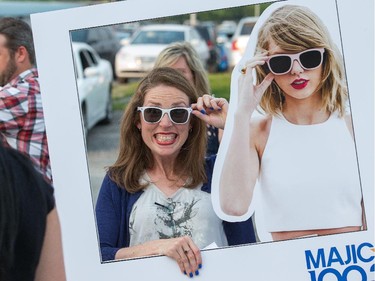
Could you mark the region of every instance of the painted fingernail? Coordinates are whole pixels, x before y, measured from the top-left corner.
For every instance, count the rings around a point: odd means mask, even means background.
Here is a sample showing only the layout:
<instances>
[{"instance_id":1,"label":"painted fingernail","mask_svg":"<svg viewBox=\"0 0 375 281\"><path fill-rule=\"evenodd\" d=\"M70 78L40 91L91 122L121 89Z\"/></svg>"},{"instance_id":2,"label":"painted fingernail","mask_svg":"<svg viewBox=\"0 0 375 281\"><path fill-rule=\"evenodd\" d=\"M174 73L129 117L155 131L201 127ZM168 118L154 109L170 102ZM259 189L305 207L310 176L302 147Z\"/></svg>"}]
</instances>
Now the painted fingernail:
<instances>
[{"instance_id":1,"label":"painted fingernail","mask_svg":"<svg viewBox=\"0 0 375 281\"><path fill-rule=\"evenodd\" d=\"M195 272L195 275L199 275L199 271L197 269Z\"/></svg>"},{"instance_id":2,"label":"painted fingernail","mask_svg":"<svg viewBox=\"0 0 375 281\"><path fill-rule=\"evenodd\" d=\"M184 271L184 275L187 275L186 271Z\"/></svg>"},{"instance_id":3,"label":"painted fingernail","mask_svg":"<svg viewBox=\"0 0 375 281\"><path fill-rule=\"evenodd\" d=\"M189 275L191 279L193 277L193 273L191 273Z\"/></svg>"},{"instance_id":4,"label":"painted fingernail","mask_svg":"<svg viewBox=\"0 0 375 281\"><path fill-rule=\"evenodd\" d=\"M206 114L206 111L203 109L199 111L203 114Z\"/></svg>"},{"instance_id":5,"label":"painted fingernail","mask_svg":"<svg viewBox=\"0 0 375 281\"><path fill-rule=\"evenodd\" d=\"M202 268L202 264L200 264L198 266L200 270Z\"/></svg>"},{"instance_id":6,"label":"painted fingernail","mask_svg":"<svg viewBox=\"0 0 375 281\"><path fill-rule=\"evenodd\" d=\"M212 107L210 107L210 110L214 110L214 108Z\"/></svg>"}]
</instances>

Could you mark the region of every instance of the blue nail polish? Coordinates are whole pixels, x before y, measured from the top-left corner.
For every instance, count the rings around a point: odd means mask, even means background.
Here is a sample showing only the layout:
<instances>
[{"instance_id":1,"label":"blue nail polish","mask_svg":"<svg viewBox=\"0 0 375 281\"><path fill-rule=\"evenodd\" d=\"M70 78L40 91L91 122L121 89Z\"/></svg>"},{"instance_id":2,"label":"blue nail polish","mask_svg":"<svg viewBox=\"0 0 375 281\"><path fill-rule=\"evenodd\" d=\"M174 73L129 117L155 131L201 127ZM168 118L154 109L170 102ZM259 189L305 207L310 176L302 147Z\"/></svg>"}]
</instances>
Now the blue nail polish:
<instances>
[{"instance_id":1,"label":"blue nail polish","mask_svg":"<svg viewBox=\"0 0 375 281\"><path fill-rule=\"evenodd\" d=\"M186 271L184 271L184 275L187 275Z\"/></svg>"},{"instance_id":2,"label":"blue nail polish","mask_svg":"<svg viewBox=\"0 0 375 281\"><path fill-rule=\"evenodd\" d=\"M195 272L195 275L199 275L199 271L197 269Z\"/></svg>"},{"instance_id":3,"label":"blue nail polish","mask_svg":"<svg viewBox=\"0 0 375 281\"><path fill-rule=\"evenodd\" d=\"M200 264L198 266L200 270L202 268L202 264Z\"/></svg>"},{"instance_id":4,"label":"blue nail polish","mask_svg":"<svg viewBox=\"0 0 375 281\"><path fill-rule=\"evenodd\" d=\"M193 273L191 273L189 275L191 279L193 277Z\"/></svg>"},{"instance_id":5,"label":"blue nail polish","mask_svg":"<svg viewBox=\"0 0 375 281\"><path fill-rule=\"evenodd\" d=\"M214 110L214 108L212 107L210 107L210 110Z\"/></svg>"},{"instance_id":6,"label":"blue nail polish","mask_svg":"<svg viewBox=\"0 0 375 281\"><path fill-rule=\"evenodd\" d=\"M199 111L203 114L206 114L206 111L203 109Z\"/></svg>"}]
</instances>

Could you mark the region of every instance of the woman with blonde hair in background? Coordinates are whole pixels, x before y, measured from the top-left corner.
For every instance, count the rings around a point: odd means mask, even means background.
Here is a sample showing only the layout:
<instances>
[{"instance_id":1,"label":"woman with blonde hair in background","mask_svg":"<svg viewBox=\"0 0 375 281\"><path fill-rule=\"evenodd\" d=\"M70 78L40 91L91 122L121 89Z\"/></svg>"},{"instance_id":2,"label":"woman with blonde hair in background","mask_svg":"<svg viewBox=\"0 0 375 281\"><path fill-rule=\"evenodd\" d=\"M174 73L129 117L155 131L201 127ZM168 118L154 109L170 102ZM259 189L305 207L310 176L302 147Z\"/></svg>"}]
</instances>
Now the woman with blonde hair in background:
<instances>
[{"instance_id":1,"label":"woman with blonde hair in background","mask_svg":"<svg viewBox=\"0 0 375 281\"><path fill-rule=\"evenodd\" d=\"M171 44L161 51L156 60L155 67L171 67L181 72L185 77L195 88L199 96L201 97L206 94L211 96L211 91L206 71L202 62L193 46L188 42L177 42ZM222 130L210 125L207 125L207 150L206 155L209 156L217 153L222 135Z\"/></svg>"}]
</instances>

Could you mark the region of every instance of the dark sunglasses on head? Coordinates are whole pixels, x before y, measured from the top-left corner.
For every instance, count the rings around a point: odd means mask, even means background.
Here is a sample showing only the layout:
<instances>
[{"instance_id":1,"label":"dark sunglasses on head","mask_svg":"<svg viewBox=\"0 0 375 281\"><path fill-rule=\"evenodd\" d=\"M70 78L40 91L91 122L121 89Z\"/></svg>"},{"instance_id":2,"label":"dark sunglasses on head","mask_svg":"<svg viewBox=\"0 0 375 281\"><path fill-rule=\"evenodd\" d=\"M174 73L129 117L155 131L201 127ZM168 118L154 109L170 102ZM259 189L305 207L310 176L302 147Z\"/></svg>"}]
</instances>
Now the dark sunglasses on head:
<instances>
[{"instance_id":1,"label":"dark sunglasses on head","mask_svg":"<svg viewBox=\"0 0 375 281\"><path fill-rule=\"evenodd\" d=\"M160 122L164 114L168 114L169 118L173 123L178 124L184 124L188 122L192 110L191 108L179 107L172 108L168 109L163 109L156 107L138 107L137 110L140 111L145 122L150 123L156 123Z\"/></svg>"},{"instance_id":2,"label":"dark sunglasses on head","mask_svg":"<svg viewBox=\"0 0 375 281\"><path fill-rule=\"evenodd\" d=\"M314 48L312 49L308 49L299 53L293 54L281 54L273 55L268 58L267 63L269 69L273 74L278 75L282 75L288 73L292 69L293 63L296 59L303 69L308 70L312 70L319 67L323 63L323 58L324 48Z\"/></svg>"}]
</instances>

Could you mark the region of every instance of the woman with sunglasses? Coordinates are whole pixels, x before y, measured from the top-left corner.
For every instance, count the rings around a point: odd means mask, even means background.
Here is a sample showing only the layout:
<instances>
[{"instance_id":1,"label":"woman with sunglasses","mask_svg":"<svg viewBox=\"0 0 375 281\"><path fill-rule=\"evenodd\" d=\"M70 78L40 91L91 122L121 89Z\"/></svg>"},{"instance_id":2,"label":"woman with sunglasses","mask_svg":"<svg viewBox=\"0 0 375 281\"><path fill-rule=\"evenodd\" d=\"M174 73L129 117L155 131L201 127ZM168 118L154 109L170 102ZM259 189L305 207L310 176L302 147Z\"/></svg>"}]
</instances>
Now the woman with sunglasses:
<instances>
[{"instance_id":1,"label":"woman with sunglasses","mask_svg":"<svg viewBox=\"0 0 375 281\"><path fill-rule=\"evenodd\" d=\"M176 42L171 44L161 51L156 60L155 67L171 67L181 72L185 77L196 89L199 96L207 95L211 95L210 91L211 91L206 71L198 54L192 45L188 42ZM207 146L206 155L208 156L217 154L223 131L211 125L207 124Z\"/></svg>"},{"instance_id":2,"label":"woman with sunglasses","mask_svg":"<svg viewBox=\"0 0 375 281\"><path fill-rule=\"evenodd\" d=\"M256 53L246 64L239 79L238 105L234 113L233 130L220 177L220 206L227 215L240 216L246 214L252 201L255 185L259 180L259 190L266 231L271 233L273 240L282 240L300 237L357 231L361 229L362 223L361 193L351 119L346 113L347 91L342 59L330 37L326 28L318 17L305 7L286 5L275 10L259 29ZM259 105L266 112L264 116L250 119ZM256 86L253 82L253 68L256 72Z\"/></svg>"},{"instance_id":3,"label":"woman with sunglasses","mask_svg":"<svg viewBox=\"0 0 375 281\"><path fill-rule=\"evenodd\" d=\"M218 247L222 246L255 242L253 228L251 220L237 224L224 222L215 215L210 198L211 178L215 157L205 159L206 143L206 126L204 122L192 115L191 104L196 102L198 97L194 87L180 72L171 68L156 68L141 80L135 93L127 106L121 122L120 149L116 162L109 168L100 190L96 207L96 214L101 251L103 261L158 255L165 255L176 260L182 272L191 277L198 274L202 264L200 250L215 242ZM226 111L227 103L218 99L215 108Z\"/></svg>"}]
</instances>

